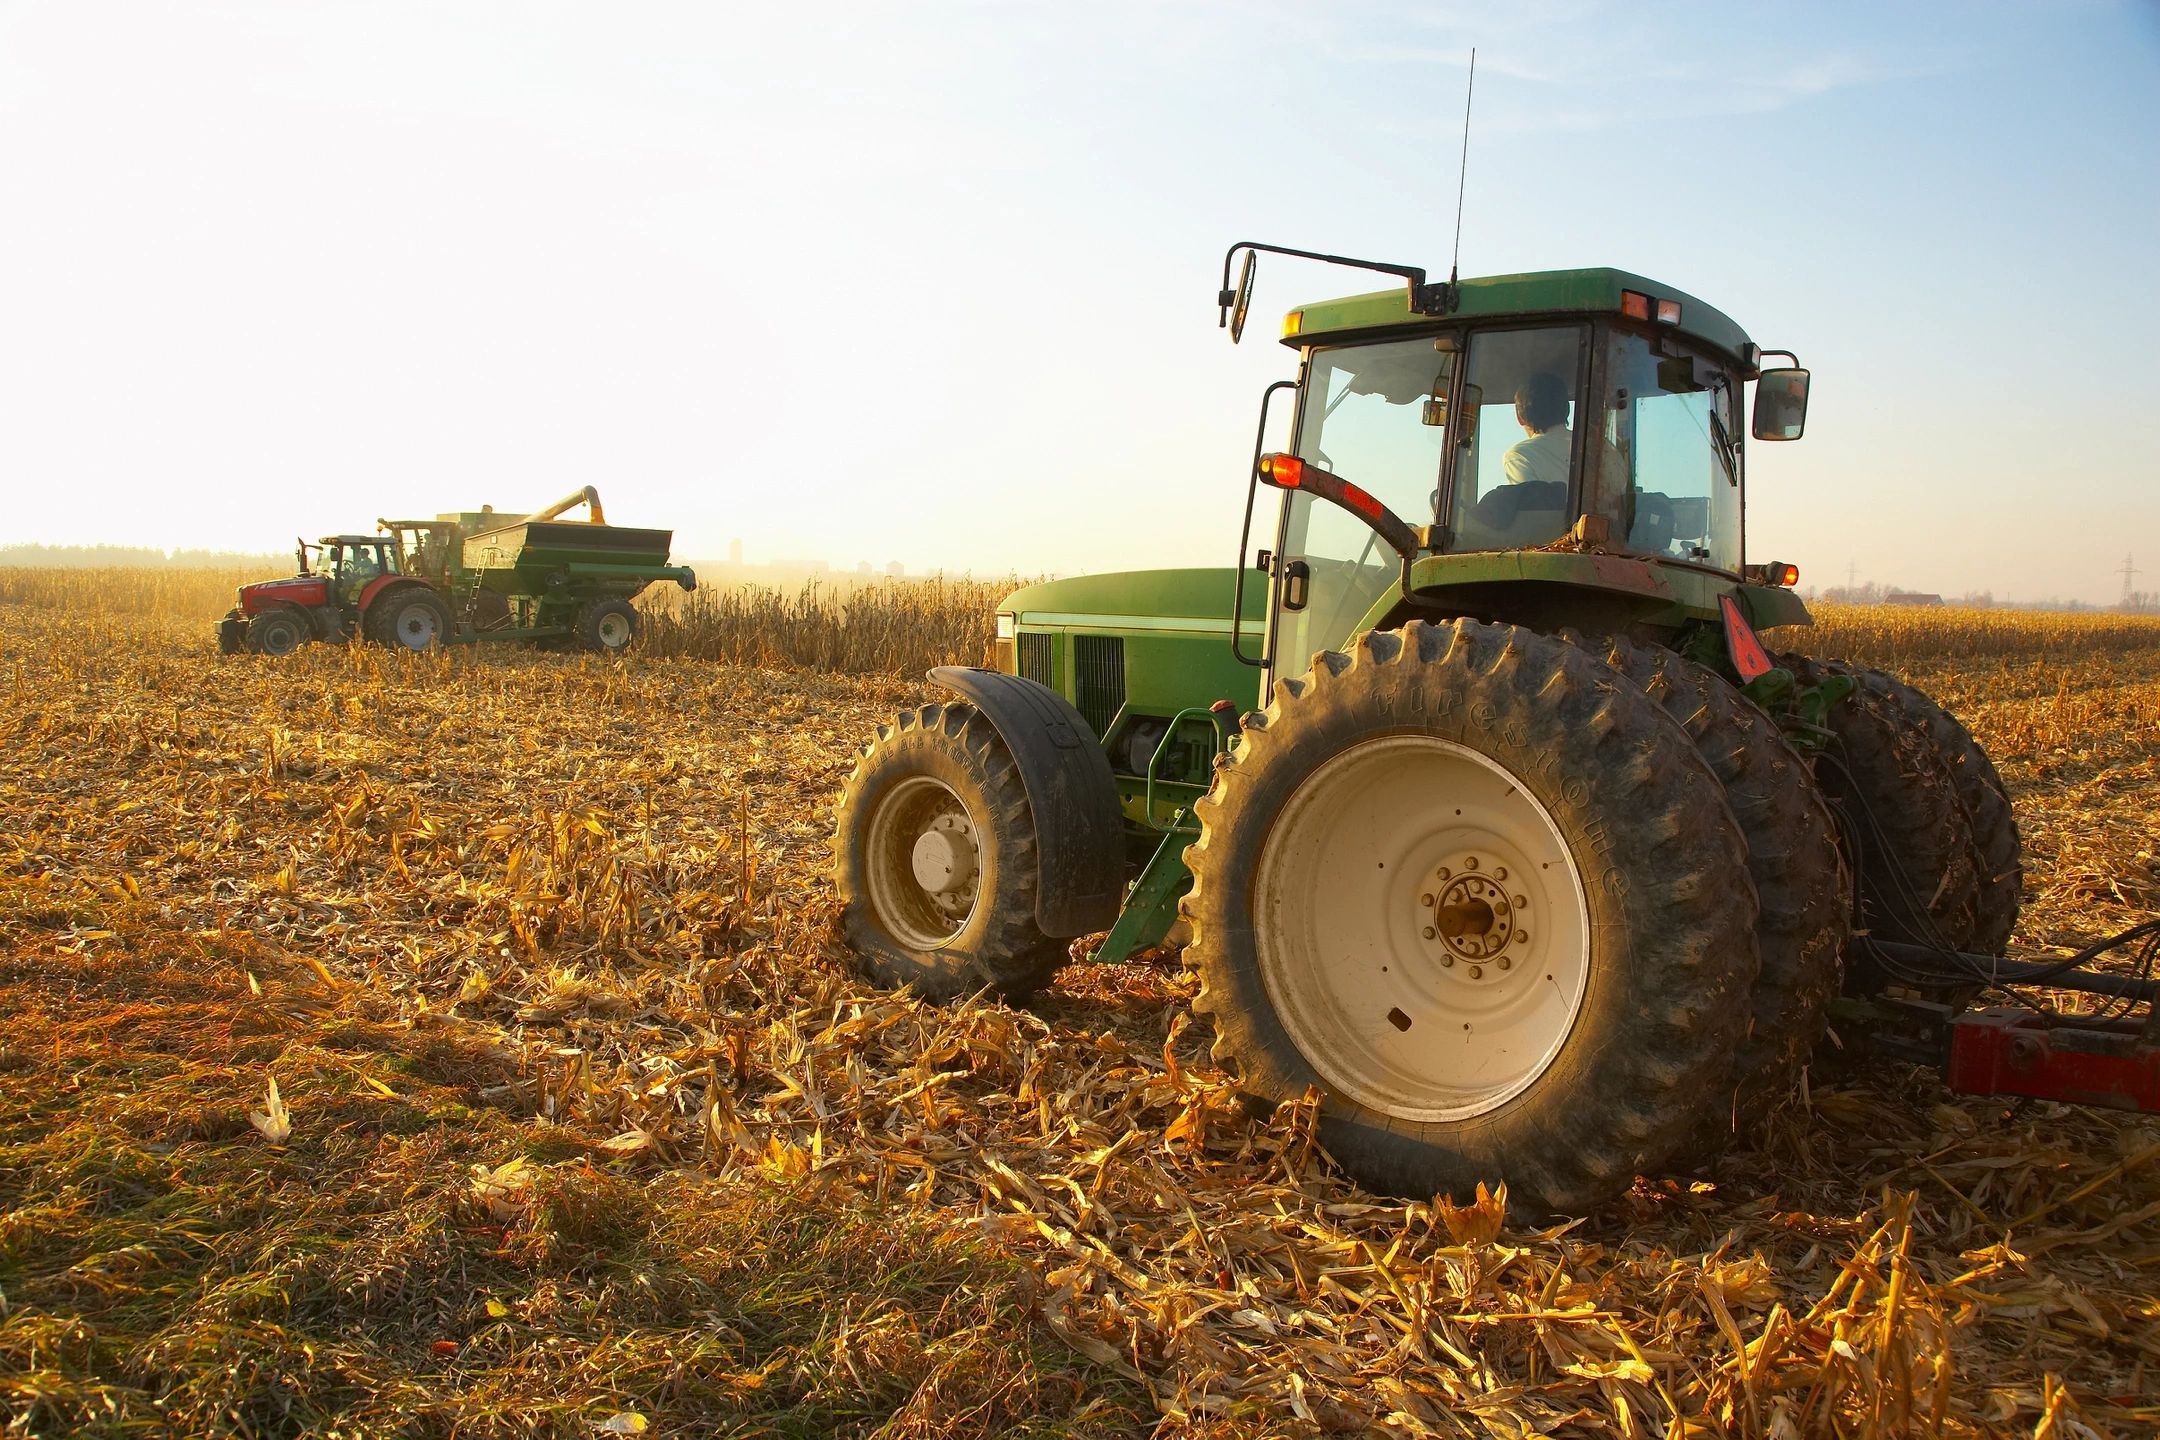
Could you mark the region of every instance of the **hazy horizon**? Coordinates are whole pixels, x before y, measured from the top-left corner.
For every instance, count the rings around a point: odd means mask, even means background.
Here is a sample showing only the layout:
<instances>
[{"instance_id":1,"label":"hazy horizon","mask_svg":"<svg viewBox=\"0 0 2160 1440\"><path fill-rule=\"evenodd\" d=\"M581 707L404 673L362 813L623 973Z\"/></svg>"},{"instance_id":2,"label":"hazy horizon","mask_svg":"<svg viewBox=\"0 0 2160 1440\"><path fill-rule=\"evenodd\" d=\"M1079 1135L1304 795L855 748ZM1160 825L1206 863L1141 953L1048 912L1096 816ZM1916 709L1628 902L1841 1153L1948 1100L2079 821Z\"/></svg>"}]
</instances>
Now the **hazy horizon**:
<instances>
[{"instance_id":1,"label":"hazy horizon","mask_svg":"<svg viewBox=\"0 0 2160 1440\"><path fill-rule=\"evenodd\" d=\"M1749 554L1799 563L1805 587L1889 580L1917 589L2114 603L2125 551L2139 553L2137 589L2160 589L2160 448L2133 377L2160 307L2148 270L2160 212L2154 149L2160 22L2143 3L1817 8L1789 20L1553 0L1515 8L1110 3L1077 11L955 3L787 11L421 4L0 6L0 176L17 222L0 232L0 544L87 542L270 553L395 512L530 508L594 482L618 521L675 528L678 554L814 559L994 576L1231 562L1260 388L1294 372L1274 320L1303 300L1373 287L1358 274L1267 258L1246 344L1226 344L1212 306L1223 247L1246 237L1447 268L1467 51L1480 51L1461 256L1465 274L1616 264L1697 294L1815 371L1808 438L1750 450Z\"/></svg>"}]
</instances>

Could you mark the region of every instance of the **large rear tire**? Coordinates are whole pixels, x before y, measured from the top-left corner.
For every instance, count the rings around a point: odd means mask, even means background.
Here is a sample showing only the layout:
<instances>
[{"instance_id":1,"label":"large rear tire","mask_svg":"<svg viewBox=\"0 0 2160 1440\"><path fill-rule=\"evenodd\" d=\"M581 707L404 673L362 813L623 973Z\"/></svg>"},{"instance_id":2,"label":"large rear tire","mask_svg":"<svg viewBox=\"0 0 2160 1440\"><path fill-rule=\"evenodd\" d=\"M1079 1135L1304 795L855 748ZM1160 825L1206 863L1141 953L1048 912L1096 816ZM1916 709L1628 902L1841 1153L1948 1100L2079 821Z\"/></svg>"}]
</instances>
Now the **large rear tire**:
<instances>
[{"instance_id":1,"label":"large rear tire","mask_svg":"<svg viewBox=\"0 0 2160 1440\"><path fill-rule=\"evenodd\" d=\"M1067 941L1045 936L1036 923L1038 864L1033 815L1018 768L996 727L970 703L929 704L879 727L839 797L834 847L844 931L873 979L890 986L912 984L925 999L944 1001L988 987L1009 998L1022 998L1046 983L1067 958Z\"/></svg>"},{"instance_id":2,"label":"large rear tire","mask_svg":"<svg viewBox=\"0 0 2160 1440\"><path fill-rule=\"evenodd\" d=\"M1911 724L1924 731L1948 772L1969 821L1978 871L1973 924L1963 949L1977 954L2004 955L2016 924L2022 901L2021 841L2008 793L1995 767L1964 725L1932 698L1912 685L1879 670L1845 667L1861 687L1893 703Z\"/></svg>"},{"instance_id":3,"label":"large rear tire","mask_svg":"<svg viewBox=\"0 0 2160 1440\"><path fill-rule=\"evenodd\" d=\"M1951 773L1926 732L1891 697L1862 684L1845 699L1829 707L1824 720L1838 742L1817 758L1815 770L1824 792L1841 814L1848 865L1857 875L1862 923L1869 933L1888 941L1966 949L1975 936L1979 877L1971 824ZM1820 685L1839 668L1798 655L1779 659L1805 685ZM1863 963L1849 969L1847 988L1865 992L1880 988L1883 979Z\"/></svg>"},{"instance_id":4,"label":"large rear tire","mask_svg":"<svg viewBox=\"0 0 2160 1440\"><path fill-rule=\"evenodd\" d=\"M1305 679L1282 681L1197 808L1203 832L1187 852L1198 1010L1214 1018L1217 1055L1257 1099L1284 1103L1318 1088L1322 1143L1349 1174L1374 1191L1425 1198L1499 1180L1531 1210L1583 1211L1667 1163L1718 1102L1746 1023L1756 970L1755 903L1742 841L1714 775L1681 731L1641 690L1579 649L1517 627L1463 621L1362 634L1349 654L1321 653Z\"/></svg>"},{"instance_id":5,"label":"large rear tire","mask_svg":"<svg viewBox=\"0 0 2160 1440\"><path fill-rule=\"evenodd\" d=\"M1748 869L1761 907L1756 932L1762 962L1753 993L1751 1026L1736 1055L1730 1093L1734 1102L1714 1116L1715 1139L1729 1138L1743 1115L1790 1092L1827 1027L1830 1003L1839 992L1852 915L1853 882L1842 857L1836 819L1806 763L1770 717L1716 674L1667 650L1613 639L1581 642L1640 687L1684 728L1723 786L1725 797L1748 847Z\"/></svg>"},{"instance_id":6,"label":"large rear tire","mask_svg":"<svg viewBox=\"0 0 2160 1440\"><path fill-rule=\"evenodd\" d=\"M306 617L290 606L278 605L258 613L249 620L245 636L245 646L250 652L277 657L289 655L308 642L312 634Z\"/></svg>"}]
</instances>

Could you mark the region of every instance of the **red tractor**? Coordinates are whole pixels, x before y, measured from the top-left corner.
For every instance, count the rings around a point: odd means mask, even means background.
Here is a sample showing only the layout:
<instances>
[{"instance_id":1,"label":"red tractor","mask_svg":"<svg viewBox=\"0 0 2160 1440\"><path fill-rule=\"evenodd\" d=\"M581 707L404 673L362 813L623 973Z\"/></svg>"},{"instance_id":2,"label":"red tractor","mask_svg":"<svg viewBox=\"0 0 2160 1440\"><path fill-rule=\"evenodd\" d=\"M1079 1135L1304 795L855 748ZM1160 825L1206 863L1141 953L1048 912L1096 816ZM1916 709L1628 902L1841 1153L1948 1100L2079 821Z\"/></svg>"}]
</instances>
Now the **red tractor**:
<instances>
[{"instance_id":1,"label":"red tractor","mask_svg":"<svg viewBox=\"0 0 2160 1440\"><path fill-rule=\"evenodd\" d=\"M427 650L451 637L451 607L427 578L405 574L399 541L387 535L340 535L297 546L298 574L293 577L241 586L234 609L218 624L219 648L227 654L243 650L282 657L312 640L343 642L360 636L402 649Z\"/></svg>"}]
</instances>

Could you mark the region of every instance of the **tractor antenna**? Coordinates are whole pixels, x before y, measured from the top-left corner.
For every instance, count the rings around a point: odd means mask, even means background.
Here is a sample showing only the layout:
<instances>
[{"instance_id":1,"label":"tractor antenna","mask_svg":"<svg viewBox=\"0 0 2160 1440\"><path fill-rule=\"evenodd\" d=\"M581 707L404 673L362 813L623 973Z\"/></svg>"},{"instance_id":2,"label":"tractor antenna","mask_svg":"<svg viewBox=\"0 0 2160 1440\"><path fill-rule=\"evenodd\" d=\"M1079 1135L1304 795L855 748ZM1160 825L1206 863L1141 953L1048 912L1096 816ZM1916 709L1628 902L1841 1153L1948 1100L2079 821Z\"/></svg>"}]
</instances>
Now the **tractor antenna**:
<instances>
[{"instance_id":1,"label":"tractor antenna","mask_svg":"<svg viewBox=\"0 0 2160 1440\"><path fill-rule=\"evenodd\" d=\"M1475 47L1470 51L1469 74L1466 89L1465 114L1458 179L1458 204L1449 282L1450 291L1455 291L1459 277L1459 255L1467 165L1467 154L1472 100L1474 96Z\"/></svg>"}]
</instances>

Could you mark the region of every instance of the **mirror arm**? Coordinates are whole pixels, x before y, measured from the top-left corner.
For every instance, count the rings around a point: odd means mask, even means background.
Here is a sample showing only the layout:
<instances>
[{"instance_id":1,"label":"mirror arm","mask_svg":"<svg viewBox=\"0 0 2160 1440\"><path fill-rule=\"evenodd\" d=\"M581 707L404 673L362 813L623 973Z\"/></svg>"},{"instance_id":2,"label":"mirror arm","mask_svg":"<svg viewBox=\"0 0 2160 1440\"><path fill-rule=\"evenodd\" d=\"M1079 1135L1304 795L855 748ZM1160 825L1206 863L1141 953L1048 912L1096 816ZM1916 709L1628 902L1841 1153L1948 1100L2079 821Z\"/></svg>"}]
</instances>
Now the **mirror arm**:
<instances>
[{"instance_id":1,"label":"mirror arm","mask_svg":"<svg viewBox=\"0 0 2160 1440\"><path fill-rule=\"evenodd\" d=\"M1239 241L1226 251L1218 300L1220 313L1219 328L1228 324L1228 312L1235 298L1231 277L1233 263L1239 250L1277 254L1397 276L1406 281L1410 306L1417 313L1424 315L1444 315L1452 313L1460 300L1459 286L1452 283L1428 284L1426 271L1421 267L1400 265L1249 241Z\"/></svg>"}]
</instances>

